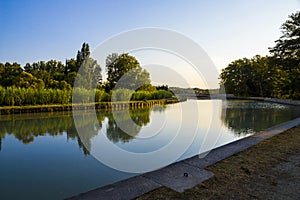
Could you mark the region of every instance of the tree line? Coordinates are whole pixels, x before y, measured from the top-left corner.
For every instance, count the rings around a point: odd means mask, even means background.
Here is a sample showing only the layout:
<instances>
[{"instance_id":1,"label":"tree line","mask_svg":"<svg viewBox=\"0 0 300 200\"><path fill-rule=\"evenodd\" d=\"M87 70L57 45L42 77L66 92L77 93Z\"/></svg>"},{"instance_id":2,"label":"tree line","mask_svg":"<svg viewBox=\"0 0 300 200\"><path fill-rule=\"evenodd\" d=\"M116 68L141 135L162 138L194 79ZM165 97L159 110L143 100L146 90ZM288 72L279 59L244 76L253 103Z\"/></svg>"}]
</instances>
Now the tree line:
<instances>
[{"instance_id":1,"label":"tree line","mask_svg":"<svg viewBox=\"0 0 300 200\"><path fill-rule=\"evenodd\" d=\"M250 96L273 97L285 99L300 99L300 13L299 11L289 16L287 21L281 25L282 35L279 39L275 41L275 46L270 48L269 47L270 56L263 56L257 55L252 58L245 58L236 60L232 62L224 69L222 71L220 75L220 84L224 85L227 94L228 93L241 96Z\"/></svg>"},{"instance_id":2,"label":"tree line","mask_svg":"<svg viewBox=\"0 0 300 200\"><path fill-rule=\"evenodd\" d=\"M72 94L76 96L94 98L96 102L109 102L111 98L112 89L114 89L121 78L125 77L118 86L121 92L134 92L130 100L145 100L165 98L172 98L173 94L167 89L163 89L157 88L151 85L150 75L146 70L142 68L140 64L136 58L126 53L120 55L113 53L107 56L106 61L106 67L107 81L103 82L101 74L102 69L98 63L90 55L90 48L87 43L83 43L81 50L78 51L76 58L66 59L65 63L55 60L26 63L23 67L18 63L0 63L0 106L13 106L49 104L67 104L72 102ZM90 97L93 93L96 97Z\"/></svg>"}]
</instances>

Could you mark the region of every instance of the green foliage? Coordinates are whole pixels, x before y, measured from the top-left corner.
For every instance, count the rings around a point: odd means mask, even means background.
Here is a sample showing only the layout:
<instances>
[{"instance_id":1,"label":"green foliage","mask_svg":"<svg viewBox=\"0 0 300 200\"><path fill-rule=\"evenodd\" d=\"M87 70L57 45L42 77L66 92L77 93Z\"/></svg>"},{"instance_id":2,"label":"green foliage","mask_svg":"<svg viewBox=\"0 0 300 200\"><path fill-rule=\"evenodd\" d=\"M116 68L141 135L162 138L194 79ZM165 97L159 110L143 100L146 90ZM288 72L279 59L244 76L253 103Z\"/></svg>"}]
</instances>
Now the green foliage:
<instances>
[{"instance_id":1,"label":"green foliage","mask_svg":"<svg viewBox=\"0 0 300 200\"><path fill-rule=\"evenodd\" d=\"M80 52L78 50L77 59L67 59L65 65L61 61L51 60L46 62L44 61L35 62L31 64L27 63L23 68L17 63L10 64L8 62L4 64L0 63L0 86L6 87L13 86L24 88L28 88L31 87L37 89L47 88L48 89L52 88L53 89L69 90L73 87L77 73L78 75L78 84L87 88L95 88L97 84L101 82L101 69L95 60L90 57L90 52L88 44L84 43ZM78 74L79 69L81 69L80 73Z\"/></svg>"},{"instance_id":2,"label":"green foliage","mask_svg":"<svg viewBox=\"0 0 300 200\"><path fill-rule=\"evenodd\" d=\"M299 11L289 16L289 18L281 27L283 35L276 41L275 47L269 49L275 61L274 64L274 69L281 73L286 80L281 79L279 84L285 89L279 92L279 96L281 96L284 98L300 99L300 39L300 11Z\"/></svg>"},{"instance_id":3,"label":"green foliage","mask_svg":"<svg viewBox=\"0 0 300 200\"><path fill-rule=\"evenodd\" d=\"M77 52L76 59L72 58L66 60L65 64L59 61L53 60L28 63L22 68L20 64L16 63L0 63L0 106L46 105L51 104L85 103L102 102L110 102L112 93L113 95L112 101L144 100L152 99L169 98L172 96L169 92L156 91L155 87L151 85L150 76L148 72L142 69L136 58L126 53L120 55L114 54L109 55L106 60L107 74L108 75L107 82L102 83L101 69L97 61L90 57L90 49L88 44L83 43L81 50ZM116 85L118 81L118 86L113 92L111 91Z\"/></svg>"},{"instance_id":4,"label":"green foliage","mask_svg":"<svg viewBox=\"0 0 300 200\"><path fill-rule=\"evenodd\" d=\"M12 64L11 64L7 62L5 65L1 63L0 66L0 71L1 85L5 87L7 87L15 85L18 83L23 70L22 71L21 65L15 62Z\"/></svg>"},{"instance_id":5,"label":"green foliage","mask_svg":"<svg viewBox=\"0 0 300 200\"><path fill-rule=\"evenodd\" d=\"M96 89L95 94L95 102L109 102L111 101L111 97L110 93L105 92L105 91L100 89Z\"/></svg>"},{"instance_id":6,"label":"green foliage","mask_svg":"<svg viewBox=\"0 0 300 200\"><path fill-rule=\"evenodd\" d=\"M100 83L102 79L100 66L97 62L97 61L90 57L90 53L89 46L88 44L83 43L81 51L78 51L77 56L76 62L77 76L76 83L76 87L83 87L87 89L92 89L96 87L98 83Z\"/></svg>"},{"instance_id":7,"label":"green foliage","mask_svg":"<svg viewBox=\"0 0 300 200\"><path fill-rule=\"evenodd\" d=\"M227 93L244 96L270 96L271 94L270 89L272 89L271 79L271 75L269 67L269 58L267 57L256 56L251 59L246 59L248 58L241 59L234 61L230 64L226 68L222 70L221 75L220 73L221 84L223 84L225 88Z\"/></svg>"},{"instance_id":8,"label":"green foliage","mask_svg":"<svg viewBox=\"0 0 300 200\"><path fill-rule=\"evenodd\" d=\"M74 89L73 87L73 97L72 99L73 103L90 103L94 102L95 98L95 92L92 90L88 90L84 88L75 87Z\"/></svg>"},{"instance_id":9,"label":"green foliage","mask_svg":"<svg viewBox=\"0 0 300 200\"><path fill-rule=\"evenodd\" d=\"M151 96L152 101L153 100L164 99L168 99L173 97L173 93L169 91L162 90L158 90L158 91L153 92Z\"/></svg>"},{"instance_id":10,"label":"green foliage","mask_svg":"<svg viewBox=\"0 0 300 200\"><path fill-rule=\"evenodd\" d=\"M114 102L119 101L129 101L131 97L134 92L134 90L133 90L122 88L118 89L116 89L112 91L112 96L111 100Z\"/></svg>"},{"instance_id":11,"label":"green foliage","mask_svg":"<svg viewBox=\"0 0 300 200\"><path fill-rule=\"evenodd\" d=\"M281 29L283 34L279 39L275 41L276 43L275 47L271 48L270 47L270 51L275 57L284 58L293 58L297 60L299 60L300 54L299 48L300 40L300 11L297 12L289 16L289 18L286 22L282 24Z\"/></svg>"},{"instance_id":12,"label":"green foliage","mask_svg":"<svg viewBox=\"0 0 300 200\"><path fill-rule=\"evenodd\" d=\"M149 83L150 84L145 84L138 88L136 91L147 91L152 92L156 91L156 87Z\"/></svg>"},{"instance_id":13,"label":"green foliage","mask_svg":"<svg viewBox=\"0 0 300 200\"><path fill-rule=\"evenodd\" d=\"M12 86L14 87L8 87L6 88L0 87L0 105L5 106L14 106L35 105L56 104L67 104L71 102L72 90L49 89L44 89L24 88L16 87Z\"/></svg>"},{"instance_id":14,"label":"green foliage","mask_svg":"<svg viewBox=\"0 0 300 200\"><path fill-rule=\"evenodd\" d=\"M140 64L136 58L126 53L119 55L115 53L112 54L107 56L106 61L106 65L107 79L106 90L110 90L114 89L116 85L120 88L126 88L132 90L138 89L140 87L146 84L150 84L150 77L149 73L141 68Z\"/></svg>"},{"instance_id":15,"label":"green foliage","mask_svg":"<svg viewBox=\"0 0 300 200\"><path fill-rule=\"evenodd\" d=\"M145 91L137 91L132 94L131 100L136 101L154 100L164 99L168 99L173 98L173 93L169 91L162 90L158 90L153 92Z\"/></svg>"},{"instance_id":16,"label":"green foliage","mask_svg":"<svg viewBox=\"0 0 300 200\"><path fill-rule=\"evenodd\" d=\"M265 56L267 57L255 56L254 58L250 59L245 58L234 61L225 68L220 75L220 83L224 85L227 93L231 93L236 95L249 96L255 96L274 97L286 99L300 99L300 53L299 49L300 43L300 12L291 15L287 21L281 27L283 35L276 41L276 46L270 49L271 57Z\"/></svg>"},{"instance_id":17,"label":"green foliage","mask_svg":"<svg viewBox=\"0 0 300 200\"><path fill-rule=\"evenodd\" d=\"M131 97L131 100L136 101L143 101L151 99L152 93L153 92L145 91L136 91L138 92L134 92Z\"/></svg>"},{"instance_id":18,"label":"green foliage","mask_svg":"<svg viewBox=\"0 0 300 200\"><path fill-rule=\"evenodd\" d=\"M13 87L9 87L5 88L0 86L0 106L14 106L37 105L62 104L66 104L75 103L85 103L119 101L130 101L128 100L139 101L161 99L167 99L172 98L173 94L171 92L162 90L152 92L148 91L137 91L126 89L120 89L113 91L113 95L111 99L111 94L106 92L102 89L88 90L84 88L73 88L72 90L62 89L47 89L43 88L41 89Z\"/></svg>"}]
</instances>

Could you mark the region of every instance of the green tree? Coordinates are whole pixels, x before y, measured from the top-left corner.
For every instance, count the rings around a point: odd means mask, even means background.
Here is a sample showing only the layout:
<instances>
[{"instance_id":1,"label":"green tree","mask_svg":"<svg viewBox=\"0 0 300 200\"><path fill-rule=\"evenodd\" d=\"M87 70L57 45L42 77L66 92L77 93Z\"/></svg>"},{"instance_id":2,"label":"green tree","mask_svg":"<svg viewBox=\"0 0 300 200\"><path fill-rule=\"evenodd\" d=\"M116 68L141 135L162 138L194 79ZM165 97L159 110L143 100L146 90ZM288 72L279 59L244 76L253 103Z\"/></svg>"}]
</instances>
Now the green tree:
<instances>
[{"instance_id":1,"label":"green tree","mask_svg":"<svg viewBox=\"0 0 300 200\"><path fill-rule=\"evenodd\" d=\"M120 55L113 53L108 56L106 60L106 65L107 79L108 83L106 89L112 90L111 89L115 88L116 84L118 83L118 86L122 88L133 89L137 89L140 87L151 83L150 76L148 72L140 66L140 64L137 59L133 56L129 55L128 53L124 53ZM122 82L117 82L122 78Z\"/></svg>"},{"instance_id":2,"label":"green tree","mask_svg":"<svg viewBox=\"0 0 300 200\"><path fill-rule=\"evenodd\" d=\"M285 76L287 80L281 80L284 84L284 91L279 90L281 97L287 98L300 99L300 13L299 11L289 16L289 18L286 22L282 24L281 28L283 35L279 39L275 41L276 45L272 48L270 48L270 52L275 60L275 64L274 66L278 72Z\"/></svg>"},{"instance_id":3,"label":"green tree","mask_svg":"<svg viewBox=\"0 0 300 200\"><path fill-rule=\"evenodd\" d=\"M1 85L5 87L12 86L16 85L18 82L23 71L23 70L19 64L15 62L12 64L8 62L6 62L5 65L1 64L0 67L0 73L1 81Z\"/></svg>"},{"instance_id":4,"label":"green tree","mask_svg":"<svg viewBox=\"0 0 300 200\"><path fill-rule=\"evenodd\" d=\"M76 60L77 72L78 70L81 66L82 66L83 62L89 58L90 56L90 49L88 44L87 43L83 43L81 50L82 51L78 51L77 53Z\"/></svg>"},{"instance_id":5,"label":"green tree","mask_svg":"<svg viewBox=\"0 0 300 200\"><path fill-rule=\"evenodd\" d=\"M222 70L221 75L220 73L221 84L223 84L225 88L227 93L243 96L271 96L273 88L272 83L274 80L271 76L269 64L269 57L262 57L258 55L250 59L246 58L236 60L229 64L226 68Z\"/></svg>"},{"instance_id":6,"label":"green tree","mask_svg":"<svg viewBox=\"0 0 300 200\"><path fill-rule=\"evenodd\" d=\"M90 57L90 52L89 45L85 43L83 43L81 51L78 51L77 55L76 64L76 65L78 69L76 86L81 87L88 88L86 89L96 88L99 83L101 83L102 79L101 72L101 68L97 61Z\"/></svg>"},{"instance_id":7,"label":"green tree","mask_svg":"<svg viewBox=\"0 0 300 200\"><path fill-rule=\"evenodd\" d=\"M30 88L28 87L39 89L44 87L44 83L43 80L39 79L38 79L32 75L32 74L25 71L21 74L19 81L18 79L18 83L15 84L15 86L23 88Z\"/></svg>"},{"instance_id":8,"label":"green tree","mask_svg":"<svg viewBox=\"0 0 300 200\"><path fill-rule=\"evenodd\" d=\"M300 54L300 11L297 12L289 16L289 18L286 22L282 24L281 29L283 34L279 39L275 41L276 43L275 47L271 48L270 47L270 51L275 57L284 58L294 58L298 60L299 60Z\"/></svg>"},{"instance_id":9,"label":"green tree","mask_svg":"<svg viewBox=\"0 0 300 200\"><path fill-rule=\"evenodd\" d=\"M66 82L70 84L72 87L74 84L74 83L77 73L78 70L76 66L76 60L72 58L73 59L66 60L65 68L64 75L65 73L65 78Z\"/></svg>"},{"instance_id":10,"label":"green tree","mask_svg":"<svg viewBox=\"0 0 300 200\"><path fill-rule=\"evenodd\" d=\"M3 78L2 78L4 74L5 70L5 65L2 63L0 63L0 81L1 79L0 85L3 85L2 81L3 83Z\"/></svg>"}]
</instances>

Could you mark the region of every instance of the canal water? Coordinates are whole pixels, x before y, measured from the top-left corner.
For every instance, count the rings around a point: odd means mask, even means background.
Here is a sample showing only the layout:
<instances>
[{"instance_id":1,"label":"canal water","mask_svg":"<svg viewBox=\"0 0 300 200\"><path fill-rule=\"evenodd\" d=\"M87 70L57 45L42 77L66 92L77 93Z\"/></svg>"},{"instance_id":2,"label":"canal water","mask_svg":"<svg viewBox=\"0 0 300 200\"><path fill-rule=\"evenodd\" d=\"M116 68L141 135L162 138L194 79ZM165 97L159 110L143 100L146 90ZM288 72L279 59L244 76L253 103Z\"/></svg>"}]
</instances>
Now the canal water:
<instances>
[{"instance_id":1,"label":"canal water","mask_svg":"<svg viewBox=\"0 0 300 200\"><path fill-rule=\"evenodd\" d=\"M52 113L24 114L0 116L0 199L63 199L77 194L149 171L162 167L169 164L210 150L281 123L300 117L300 107L279 104L244 100L223 101L219 100L190 100L180 103L141 109L109 112L105 111L84 111Z\"/></svg>"}]
</instances>

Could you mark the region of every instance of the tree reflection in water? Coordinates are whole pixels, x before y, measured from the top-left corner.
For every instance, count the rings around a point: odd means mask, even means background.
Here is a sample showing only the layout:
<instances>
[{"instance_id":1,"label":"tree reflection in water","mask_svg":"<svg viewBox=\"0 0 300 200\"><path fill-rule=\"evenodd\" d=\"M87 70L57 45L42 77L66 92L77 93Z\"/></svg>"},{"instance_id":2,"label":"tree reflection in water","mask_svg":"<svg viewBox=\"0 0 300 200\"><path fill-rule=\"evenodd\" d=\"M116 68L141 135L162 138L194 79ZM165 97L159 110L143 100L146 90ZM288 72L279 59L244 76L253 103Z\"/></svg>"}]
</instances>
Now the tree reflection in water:
<instances>
[{"instance_id":1,"label":"tree reflection in water","mask_svg":"<svg viewBox=\"0 0 300 200\"><path fill-rule=\"evenodd\" d=\"M28 144L33 143L36 137L43 136L60 136L65 133L67 137L67 140L72 139L74 140L77 139L79 147L82 148L84 153L87 154L88 150L83 146L81 141L77 134L77 133L71 113L42 113L38 114L34 114L30 116L29 114L19 115L15 115L1 116L0 125L0 138L4 139L6 134L13 136L24 144Z\"/></svg>"},{"instance_id":2,"label":"tree reflection in water","mask_svg":"<svg viewBox=\"0 0 300 200\"><path fill-rule=\"evenodd\" d=\"M151 112L164 112L167 107L157 106L150 108L116 111L114 113L106 111L96 111L97 119L95 120L93 114L89 111L83 113L80 111L73 116L80 118L79 123L75 125L72 113L66 113L62 112L56 113L50 113L28 114L0 116L0 152L5 146L5 139L6 135L11 135L24 144L29 144L35 141L36 138L42 136L66 136L66 140L77 140L78 145L84 154L88 154L91 149L91 140L101 132L106 133L108 139L115 143L121 142L126 143L134 139L140 132L143 126L149 125ZM272 103L249 101L239 101L223 101L222 105L221 122L234 134L238 136L261 131L273 126L295 118L300 115L299 107L283 105ZM83 134L78 137L77 129ZM122 129L117 124L121 121ZM132 127L132 121L136 124ZM123 130L124 126L126 131Z\"/></svg>"},{"instance_id":3,"label":"tree reflection in water","mask_svg":"<svg viewBox=\"0 0 300 200\"><path fill-rule=\"evenodd\" d=\"M152 110L159 111L164 111L165 107L158 106L158 107L139 109L128 110L130 115L126 114L127 111L118 111L117 115L113 115L112 112L106 111L99 111L96 113L98 122L95 122L92 114L88 112L74 116L81 118L76 125L76 128L73 118L72 113L48 113L13 115L1 116L0 121L0 152L2 147L2 142L6 135L12 135L24 144L29 144L34 142L35 138L42 136L61 136L66 134L67 140L77 140L79 148L83 151L84 154L89 154L91 147L91 139L97 135L102 127L103 122L107 119L106 130L107 137L113 142L128 142L138 135L142 127L146 125L150 122L150 114ZM123 125L130 124L131 119L138 126L127 126L126 129L130 131L130 136L117 126L116 120L121 121ZM76 129L84 133L79 137ZM113 118L117 116L117 120Z\"/></svg>"},{"instance_id":4,"label":"tree reflection in water","mask_svg":"<svg viewBox=\"0 0 300 200\"><path fill-rule=\"evenodd\" d=\"M129 116L126 110L120 111L115 111L114 115L111 113L108 114L108 120L107 129L106 131L108 139L115 143L120 142L128 142L134 138L140 131L142 126L143 126L147 125L150 121L150 109L148 108L143 108L145 109L141 109L129 110ZM122 123L121 129L118 125L117 125L117 121ZM132 126L132 120L136 125Z\"/></svg>"},{"instance_id":5,"label":"tree reflection in water","mask_svg":"<svg viewBox=\"0 0 300 200\"><path fill-rule=\"evenodd\" d=\"M290 120L299 116L299 109L295 109L295 106L290 106L282 105L274 103L261 102L245 100L244 101L238 100L230 100L222 103L222 110L221 119L224 125L237 135L244 135L261 131L284 122Z\"/></svg>"}]
</instances>

